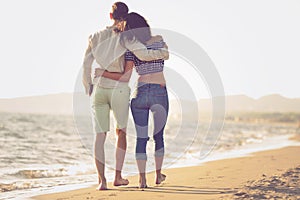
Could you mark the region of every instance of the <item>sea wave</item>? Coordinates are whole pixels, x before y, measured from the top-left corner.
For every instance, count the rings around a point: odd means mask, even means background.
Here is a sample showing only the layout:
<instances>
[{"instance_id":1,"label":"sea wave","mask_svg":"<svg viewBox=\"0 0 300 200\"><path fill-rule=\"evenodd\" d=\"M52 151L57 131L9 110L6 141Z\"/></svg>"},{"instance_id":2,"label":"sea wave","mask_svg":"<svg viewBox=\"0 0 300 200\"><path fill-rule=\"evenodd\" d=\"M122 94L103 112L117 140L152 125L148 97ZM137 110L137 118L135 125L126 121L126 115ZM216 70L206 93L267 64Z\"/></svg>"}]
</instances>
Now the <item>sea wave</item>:
<instances>
[{"instance_id":1,"label":"sea wave","mask_svg":"<svg viewBox=\"0 0 300 200\"><path fill-rule=\"evenodd\" d=\"M21 170L14 174L10 174L10 175L19 177L24 178L30 179L39 178L59 177L60 177L68 175L67 172L67 170L63 168L59 169L49 170Z\"/></svg>"},{"instance_id":2,"label":"sea wave","mask_svg":"<svg viewBox=\"0 0 300 200\"><path fill-rule=\"evenodd\" d=\"M33 184L29 182L21 183L17 183L16 182L8 184L0 183L0 192L7 192L17 190L31 189L34 188ZM35 186L36 187L37 187L39 186Z\"/></svg>"}]
</instances>

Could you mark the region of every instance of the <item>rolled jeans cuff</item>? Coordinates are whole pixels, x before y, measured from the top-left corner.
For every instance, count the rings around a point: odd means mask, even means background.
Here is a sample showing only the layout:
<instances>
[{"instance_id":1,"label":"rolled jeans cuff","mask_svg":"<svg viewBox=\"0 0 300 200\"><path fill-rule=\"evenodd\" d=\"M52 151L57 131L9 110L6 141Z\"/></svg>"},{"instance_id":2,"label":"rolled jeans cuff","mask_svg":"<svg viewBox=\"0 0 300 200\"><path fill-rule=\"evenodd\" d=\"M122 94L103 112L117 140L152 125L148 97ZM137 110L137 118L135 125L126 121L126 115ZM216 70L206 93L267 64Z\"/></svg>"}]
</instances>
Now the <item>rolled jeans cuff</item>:
<instances>
[{"instance_id":1,"label":"rolled jeans cuff","mask_svg":"<svg viewBox=\"0 0 300 200\"><path fill-rule=\"evenodd\" d=\"M136 153L135 158L136 156L136 160L147 160L147 156L146 153Z\"/></svg>"},{"instance_id":2,"label":"rolled jeans cuff","mask_svg":"<svg viewBox=\"0 0 300 200\"><path fill-rule=\"evenodd\" d=\"M155 151L154 157L155 156L156 157L160 157L164 156L165 150L164 152L164 148L162 148L160 149Z\"/></svg>"}]
</instances>

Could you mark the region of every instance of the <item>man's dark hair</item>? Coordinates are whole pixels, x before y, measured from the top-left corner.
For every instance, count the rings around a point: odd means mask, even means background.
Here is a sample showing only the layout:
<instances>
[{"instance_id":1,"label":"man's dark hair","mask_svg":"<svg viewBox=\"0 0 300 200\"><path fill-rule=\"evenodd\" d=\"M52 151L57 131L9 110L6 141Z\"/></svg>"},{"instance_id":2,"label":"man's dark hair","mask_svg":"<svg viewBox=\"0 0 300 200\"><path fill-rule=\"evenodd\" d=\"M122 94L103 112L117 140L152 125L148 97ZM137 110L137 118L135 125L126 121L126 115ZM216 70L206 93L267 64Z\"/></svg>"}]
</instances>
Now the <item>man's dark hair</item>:
<instances>
[{"instance_id":1,"label":"man's dark hair","mask_svg":"<svg viewBox=\"0 0 300 200\"><path fill-rule=\"evenodd\" d=\"M123 20L127 15L129 10L127 5L125 3L121 2L115 2L112 7L112 16L114 20Z\"/></svg>"}]
</instances>

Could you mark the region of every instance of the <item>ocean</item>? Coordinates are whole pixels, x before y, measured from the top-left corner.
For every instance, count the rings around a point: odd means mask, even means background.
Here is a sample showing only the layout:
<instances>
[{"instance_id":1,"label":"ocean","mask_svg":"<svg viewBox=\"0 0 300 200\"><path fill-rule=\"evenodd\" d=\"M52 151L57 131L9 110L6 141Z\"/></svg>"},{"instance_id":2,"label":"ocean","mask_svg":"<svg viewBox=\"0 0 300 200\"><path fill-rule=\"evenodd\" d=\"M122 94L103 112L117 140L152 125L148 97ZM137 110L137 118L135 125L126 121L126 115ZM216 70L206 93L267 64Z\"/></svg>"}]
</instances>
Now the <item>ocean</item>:
<instances>
[{"instance_id":1,"label":"ocean","mask_svg":"<svg viewBox=\"0 0 300 200\"><path fill-rule=\"evenodd\" d=\"M39 194L55 192L97 184L97 176L94 164L92 150L94 137L88 118L80 120L80 125L77 119L72 116L62 115L53 115L6 113L0 113L0 200L7 199L21 199ZM214 137L212 141L203 141L207 133L209 122L185 119L187 120L178 119L175 115L169 117L165 132L166 151L163 169L187 166L200 165L208 161L231 157L243 156L249 153L293 145L300 144L287 138L300 131L295 126L282 124L266 123L225 122L221 134ZM123 172L125 177L138 173L134 158L135 136L132 119L130 119L128 130L128 147ZM107 135L105 147L106 151L107 178L110 182L113 178L114 166L114 150L116 137L112 130ZM147 171L153 171L153 142L151 138L147 146L148 160ZM214 150L204 157L199 155L204 146L215 145Z\"/></svg>"}]
</instances>

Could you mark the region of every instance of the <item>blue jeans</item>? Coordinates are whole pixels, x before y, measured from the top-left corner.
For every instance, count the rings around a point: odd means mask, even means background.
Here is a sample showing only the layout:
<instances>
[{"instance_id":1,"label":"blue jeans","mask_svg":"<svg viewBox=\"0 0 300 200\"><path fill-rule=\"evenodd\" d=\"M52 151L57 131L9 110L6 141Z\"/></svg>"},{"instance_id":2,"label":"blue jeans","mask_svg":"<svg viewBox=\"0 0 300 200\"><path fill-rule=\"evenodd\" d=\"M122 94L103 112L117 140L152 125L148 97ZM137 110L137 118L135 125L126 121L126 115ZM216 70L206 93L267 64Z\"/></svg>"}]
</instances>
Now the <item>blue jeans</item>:
<instances>
[{"instance_id":1,"label":"blue jeans","mask_svg":"<svg viewBox=\"0 0 300 200\"><path fill-rule=\"evenodd\" d=\"M136 160L147 160L146 147L148 139L149 141L148 132L148 127L149 111L151 111L153 115L154 128L153 129L153 136L155 143L155 157L164 156L164 139L163 137L165 125L167 120L168 112L169 108L168 95L166 87L159 84L153 84L139 83L134 96L131 101L131 109L135 125L137 135L136 148Z\"/></svg>"}]
</instances>

